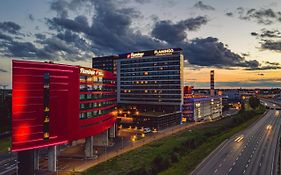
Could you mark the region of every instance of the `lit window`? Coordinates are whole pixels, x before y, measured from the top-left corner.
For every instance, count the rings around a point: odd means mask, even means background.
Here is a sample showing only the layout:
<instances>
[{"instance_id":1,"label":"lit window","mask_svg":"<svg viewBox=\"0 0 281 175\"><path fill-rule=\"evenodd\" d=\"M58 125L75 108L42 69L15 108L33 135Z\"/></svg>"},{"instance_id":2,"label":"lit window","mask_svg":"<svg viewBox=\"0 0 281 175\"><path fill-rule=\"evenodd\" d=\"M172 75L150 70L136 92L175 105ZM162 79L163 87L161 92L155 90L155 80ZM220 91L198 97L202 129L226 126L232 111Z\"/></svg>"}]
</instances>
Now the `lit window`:
<instances>
[{"instance_id":1,"label":"lit window","mask_svg":"<svg viewBox=\"0 0 281 175\"><path fill-rule=\"evenodd\" d=\"M144 72L144 75L148 75L149 73L148 72Z\"/></svg>"},{"instance_id":2,"label":"lit window","mask_svg":"<svg viewBox=\"0 0 281 175\"><path fill-rule=\"evenodd\" d=\"M147 90L143 91L146 93L149 91Z\"/></svg>"}]
</instances>

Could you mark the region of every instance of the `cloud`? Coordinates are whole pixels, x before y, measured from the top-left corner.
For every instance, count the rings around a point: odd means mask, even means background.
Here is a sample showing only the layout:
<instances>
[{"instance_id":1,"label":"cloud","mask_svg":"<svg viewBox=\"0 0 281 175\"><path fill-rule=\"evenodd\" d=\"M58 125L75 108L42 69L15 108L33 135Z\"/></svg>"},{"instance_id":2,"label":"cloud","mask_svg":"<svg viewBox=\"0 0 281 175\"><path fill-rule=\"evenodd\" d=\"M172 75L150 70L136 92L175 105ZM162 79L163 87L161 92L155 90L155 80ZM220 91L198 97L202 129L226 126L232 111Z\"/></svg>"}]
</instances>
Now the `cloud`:
<instances>
[{"instance_id":1,"label":"cloud","mask_svg":"<svg viewBox=\"0 0 281 175\"><path fill-rule=\"evenodd\" d=\"M189 63L202 66L212 66L224 68L231 67L247 67L254 68L259 67L260 63L256 60L252 60L248 61L239 55L232 52L232 51L225 47L225 45L221 42L219 42L217 38L209 37L207 38L197 38L193 40L191 40L191 42L185 46L185 50L187 58L189 62Z\"/></svg>"},{"instance_id":2,"label":"cloud","mask_svg":"<svg viewBox=\"0 0 281 175\"><path fill-rule=\"evenodd\" d=\"M28 18L30 21L34 21L35 19L33 15L31 13L30 15L29 13Z\"/></svg>"},{"instance_id":3,"label":"cloud","mask_svg":"<svg viewBox=\"0 0 281 175\"><path fill-rule=\"evenodd\" d=\"M209 5L204 4L202 1L198 1L195 5L194 3L194 7L202 10L215 10L215 8Z\"/></svg>"},{"instance_id":4,"label":"cloud","mask_svg":"<svg viewBox=\"0 0 281 175\"><path fill-rule=\"evenodd\" d=\"M261 45L261 49L269 50L274 51L281 52L281 40L277 41L269 40L266 40L262 41Z\"/></svg>"},{"instance_id":5,"label":"cloud","mask_svg":"<svg viewBox=\"0 0 281 175\"><path fill-rule=\"evenodd\" d=\"M278 30L272 30L262 29L262 33L252 32L251 35L256 37L256 38L261 40L260 43L261 46L260 47L261 50L269 50L279 52L281 52L281 42L280 37L281 39L281 32Z\"/></svg>"},{"instance_id":6,"label":"cloud","mask_svg":"<svg viewBox=\"0 0 281 175\"><path fill-rule=\"evenodd\" d=\"M247 9L242 7L238 7L235 12L238 16L238 18L242 19L243 20L251 20L255 21L259 24L268 25L270 25L274 23L280 23L281 21L281 12L279 11L274 11L274 10L270 8L266 9L265 8L257 9L251 8L253 9ZM230 12L225 15L229 16L233 16L233 12Z\"/></svg>"},{"instance_id":7,"label":"cloud","mask_svg":"<svg viewBox=\"0 0 281 175\"><path fill-rule=\"evenodd\" d=\"M64 18L68 16L68 13L67 8L69 5L69 3L67 1L63 0L55 0L57 1L52 1L51 6L50 4L50 9L56 12L59 17Z\"/></svg>"},{"instance_id":8,"label":"cloud","mask_svg":"<svg viewBox=\"0 0 281 175\"><path fill-rule=\"evenodd\" d=\"M281 64L277 62L272 62L266 61L265 64L276 66L279 66Z\"/></svg>"},{"instance_id":9,"label":"cloud","mask_svg":"<svg viewBox=\"0 0 281 175\"><path fill-rule=\"evenodd\" d=\"M40 33L36 33L38 34L35 34L35 37L39 40L45 40L46 39L46 35Z\"/></svg>"},{"instance_id":10,"label":"cloud","mask_svg":"<svg viewBox=\"0 0 281 175\"><path fill-rule=\"evenodd\" d=\"M271 62L268 61L264 62L264 65L257 67L247 68L247 70L270 70L281 69L281 67L280 63L275 62Z\"/></svg>"},{"instance_id":11,"label":"cloud","mask_svg":"<svg viewBox=\"0 0 281 175\"><path fill-rule=\"evenodd\" d=\"M207 24L208 20L206 16L199 16L179 21L175 23L171 21L155 19L150 35L146 35L133 28L133 21L138 19L142 15L133 8L124 7L112 0L103 1L93 0L75 0L69 1L61 0L57 0L51 3L51 9L57 13L57 16L50 19L46 19L46 23L50 29L52 34L34 34L34 42L25 42L19 39L15 40L5 40L5 42L0 43L2 48L2 54L11 57L17 57L24 58L58 60L64 59L73 61L90 59L91 57L103 55L125 53L140 50L145 50L174 47L181 47L184 51L185 59L193 66L209 66L229 69L239 67L252 69L261 67L261 64L255 60L247 60L242 56L233 52L223 43L216 38L212 37L202 38L197 38L190 40L187 39L187 32L197 30L203 25ZM89 5L90 3L94 13L90 18L80 14L76 16L67 14L74 9L79 9Z\"/></svg>"},{"instance_id":12,"label":"cloud","mask_svg":"<svg viewBox=\"0 0 281 175\"><path fill-rule=\"evenodd\" d=\"M135 2L142 4L148 3L152 1L150 0L135 0Z\"/></svg>"},{"instance_id":13,"label":"cloud","mask_svg":"<svg viewBox=\"0 0 281 175\"><path fill-rule=\"evenodd\" d=\"M0 42L2 40L9 41L13 40L11 36L6 35L0 32Z\"/></svg>"},{"instance_id":14,"label":"cloud","mask_svg":"<svg viewBox=\"0 0 281 175\"><path fill-rule=\"evenodd\" d=\"M233 16L233 13L232 12L228 12L224 15L231 17Z\"/></svg>"},{"instance_id":15,"label":"cloud","mask_svg":"<svg viewBox=\"0 0 281 175\"><path fill-rule=\"evenodd\" d=\"M179 21L178 23L174 24L172 21L168 20L157 21L151 33L153 37L165 41L169 43L181 42L185 40L187 37L186 30L193 31L199 29L200 27L208 22L207 17L199 16L198 17L186 19L186 20Z\"/></svg>"},{"instance_id":16,"label":"cloud","mask_svg":"<svg viewBox=\"0 0 281 175\"><path fill-rule=\"evenodd\" d=\"M9 21L4 21L6 22L0 22L0 31L5 32L12 34L19 34L19 30L21 29L21 26L13 22Z\"/></svg>"}]
</instances>

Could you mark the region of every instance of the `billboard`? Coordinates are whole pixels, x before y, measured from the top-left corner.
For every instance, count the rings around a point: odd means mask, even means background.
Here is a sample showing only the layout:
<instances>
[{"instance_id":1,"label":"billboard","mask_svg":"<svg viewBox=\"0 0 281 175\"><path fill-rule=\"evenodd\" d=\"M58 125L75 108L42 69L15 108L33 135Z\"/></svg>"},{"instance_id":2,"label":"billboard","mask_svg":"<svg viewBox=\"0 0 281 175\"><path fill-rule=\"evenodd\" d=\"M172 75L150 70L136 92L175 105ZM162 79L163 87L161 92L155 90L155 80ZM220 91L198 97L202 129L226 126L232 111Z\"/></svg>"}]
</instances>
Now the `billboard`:
<instances>
[{"instance_id":1,"label":"billboard","mask_svg":"<svg viewBox=\"0 0 281 175\"><path fill-rule=\"evenodd\" d=\"M27 61L21 61L13 60L12 67L12 97L12 151L21 151L61 144L74 140L98 134L112 126L115 121L113 114L109 113L98 117L82 120L79 118L80 112L80 73L81 71L79 66L73 66L69 65ZM91 91L87 93L99 93L97 92ZM105 75L111 74L106 71ZM110 78L114 79L113 74Z\"/></svg>"}]
</instances>

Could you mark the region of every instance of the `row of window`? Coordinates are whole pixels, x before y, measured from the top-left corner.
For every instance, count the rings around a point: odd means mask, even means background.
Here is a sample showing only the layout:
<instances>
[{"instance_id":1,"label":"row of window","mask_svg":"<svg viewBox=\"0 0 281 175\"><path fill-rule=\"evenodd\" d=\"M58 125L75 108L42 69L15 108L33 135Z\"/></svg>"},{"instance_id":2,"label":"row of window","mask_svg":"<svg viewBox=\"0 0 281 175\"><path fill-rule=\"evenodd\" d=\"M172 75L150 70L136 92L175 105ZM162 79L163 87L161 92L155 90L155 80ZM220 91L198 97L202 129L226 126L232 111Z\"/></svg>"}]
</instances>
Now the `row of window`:
<instances>
[{"instance_id":1,"label":"row of window","mask_svg":"<svg viewBox=\"0 0 281 175\"><path fill-rule=\"evenodd\" d=\"M163 94L161 93L166 94L181 94L181 91L177 89L172 90L168 89L170 90L164 90L160 89L162 90L157 89L153 88L155 89L151 89L137 90L121 90L121 94L125 94L128 93L132 94L134 93L138 94L142 93L140 94L145 93L156 93Z\"/></svg>"},{"instance_id":2,"label":"row of window","mask_svg":"<svg viewBox=\"0 0 281 175\"><path fill-rule=\"evenodd\" d=\"M111 92L117 89L116 88L115 86L110 86L94 85L80 85L80 91L111 91Z\"/></svg>"},{"instance_id":3,"label":"row of window","mask_svg":"<svg viewBox=\"0 0 281 175\"><path fill-rule=\"evenodd\" d=\"M180 76L170 76L166 75L168 76L151 76L147 77L149 76L145 77L147 76L137 77L124 77L120 78L122 82L123 81L127 81L142 80L179 80L180 78Z\"/></svg>"},{"instance_id":4,"label":"row of window","mask_svg":"<svg viewBox=\"0 0 281 175\"><path fill-rule=\"evenodd\" d=\"M175 55L177 56L161 57L156 57L146 58L130 59L125 60L121 63L133 64L131 63L136 63L151 62L157 62L162 61L175 60L180 58L179 55Z\"/></svg>"},{"instance_id":5,"label":"row of window","mask_svg":"<svg viewBox=\"0 0 281 175\"><path fill-rule=\"evenodd\" d=\"M134 90L139 89L162 89L160 90L167 89L176 89L174 90L178 89L182 89L181 88L179 85L179 84L175 85L161 85L163 86L159 85L149 86L150 85L142 86L133 85L129 86L121 86L122 91L123 90L127 89L125 90L136 89Z\"/></svg>"},{"instance_id":6,"label":"row of window","mask_svg":"<svg viewBox=\"0 0 281 175\"><path fill-rule=\"evenodd\" d=\"M115 110L113 109L115 108L108 108L110 109L100 110L90 112L86 112L80 113L80 119L87 119L96 117L107 114Z\"/></svg>"},{"instance_id":7,"label":"row of window","mask_svg":"<svg viewBox=\"0 0 281 175\"><path fill-rule=\"evenodd\" d=\"M94 100L108 98L116 98L116 94L80 94L80 100Z\"/></svg>"},{"instance_id":8,"label":"row of window","mask_svg":"<svg viewBox=\"0 0 281 175\"><path fill-rule=\"evenodd\" d=\"M179 75L180 73L180 71L178 70L174 70L172 71L162 71L158 72L160 71L156 72L142 72L126 73L121 73L121 76L125 77L126 76L146 76L161 75Z\"/></svg>"},{"instance_id":9,"label":"row of window","mask_svg":"<svg viewBox=\"0 0 281 175\"><path fill-rule=\"evenodd\" d=\"M171 94L167 95L161 94L162 95L154 94L136 94L132 95L122 94L119 96L122 98L126 98L141 99L145 99L149 98L158 99L162 98L169 99L181 99L181 95L176 94L174 95L169 95Z\"/></svg>"},{"instance_id":10,"label":"row of window","mask_svg":"<svg viewBox=\"0 0 281 175\"><path fill-rule=\"evenodd\" d=\"M174 84L180 84L180 81L174 81L170 80L172 81L135 81L121 82L121 85L146 85L144 84L153 85L157 85L155 84L159 85Z\"/></svg>"},{"instance_id":11,"label":"row of window","mask_svg":"<svg viewBox=\"0 0 281 175\"><path fill-rule=\"evenodd\" d=\"M116 104L116 101L104 101L106 102L102 102L86 103L81 103L80 106L80 110L94 109L97 108L108 106L115 104Z\"/></svg>"},{"instance_id":12,"label":"row of window","mask_svg":"<svg viewBox=\"0 0 281 175\"><path fill-rule=\"evenodd\" d=\"M122 98L120 99L121 103L126 101L127 102L140 102L142 99L143 103L148 102L154 102L169 103L178 103L182 102L180 100L170 99L164 99L158 98L160 99L153 99L155 98L151 99L144 98L144 99L128 98Z\"/></svg>"},{"instance_id":13,"label":"row of window","mask_svg":"<svg viewBox=\"0 0 281 175\"><path fill-rule=\"evenodd\" d=\"M154 67L145 67L133 68L129 68L123 71L128 72L144 71L155 71L170 70L179 70L180 68L180 66L178 65L170 66L172 65L161 66L157 66L156 62L153 66Z\"/></svg>"},{"instance_id":14,"label":"row of window","mask_svg":"<svg viewBox=\"0 0 281 175\"><path fill-rule=\"evenodd\" d=\"M148 67L152 67L157 65L154 63L147 63L131 64L123 64L122 62L121 67L121 72L124 71L128 70L125 68L133 68ZM157 66L173 66L178 65L179 67L180 63L179 61L170 61L172 62L168 62L158 63Z\"/></svg>"}]
</instances>

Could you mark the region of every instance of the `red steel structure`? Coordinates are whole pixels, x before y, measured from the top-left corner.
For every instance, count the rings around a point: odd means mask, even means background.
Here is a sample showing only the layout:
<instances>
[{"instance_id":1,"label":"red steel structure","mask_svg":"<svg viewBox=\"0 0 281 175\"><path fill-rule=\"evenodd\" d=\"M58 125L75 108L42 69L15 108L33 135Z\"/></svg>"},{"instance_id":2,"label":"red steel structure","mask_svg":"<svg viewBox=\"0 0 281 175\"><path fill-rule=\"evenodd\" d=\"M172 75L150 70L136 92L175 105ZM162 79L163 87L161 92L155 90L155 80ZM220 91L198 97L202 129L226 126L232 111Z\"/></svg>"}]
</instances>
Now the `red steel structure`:
<instances>
[{"instance_id":1,"label":"red steel structure","mask_svg":"<svg viewBox=\"0 0 281 175\"><path fill-rule=\"evenodd\" d=\"M96 135L104 131L113 126L116 121L116 78L113 73L102 70L69 65L48 63L44 62L22 61L13 60L12 87L13 85L12 96L12 151L21 151L44 147L66 143L70 141Z\"/></svg>"}]
</instances>

